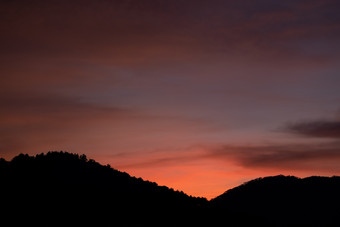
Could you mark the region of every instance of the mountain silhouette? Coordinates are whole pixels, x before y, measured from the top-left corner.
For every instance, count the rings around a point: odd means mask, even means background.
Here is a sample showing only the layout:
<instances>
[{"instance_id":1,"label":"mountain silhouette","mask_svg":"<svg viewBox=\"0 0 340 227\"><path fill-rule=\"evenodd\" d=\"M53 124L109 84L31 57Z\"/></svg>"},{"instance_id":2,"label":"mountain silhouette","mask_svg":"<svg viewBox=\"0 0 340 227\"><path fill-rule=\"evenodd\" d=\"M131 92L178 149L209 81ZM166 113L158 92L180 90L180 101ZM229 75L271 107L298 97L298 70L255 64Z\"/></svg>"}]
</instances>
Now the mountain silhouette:
<instances>
[{"instance_id":1,"label":"mountain silhouette","mask_svg":"<svg viewBox=\"0 0 340 227\"><path fill-rule=\"evenodd\" d=\"M21 154L8 162L3 159L0 160L1 192L5 199L2 204L6 206L7 216L25 216L25 220L31 224L44 224L48 220L62 224L73 222L74 226L92 223L96 226L175 226L177 220L181 220L185 223L191 221L191 215L198 212L198 208L207 203L207 199L191 197L181 192L138 178L132 177L125 173L113 169L109 166L103 166L93 160L88 160L86 156L62 152L50 152L32 157L28 155ZM19 218L12 218L16 222Z\"/></svg>"},{"instance_id":2,"label":"mountain silhouette","mask_svg":"<svg viewBox=\"0 0 340 227\"><path fill-rule=\"evenodd\" d=\"M0 166L2 221L10 226L85 226L180 226L307 226L340 226L339 216L340 212L340 177L311 177L302 179L291 176L278 176L261 178L250 181L227 191L209 202L204 198L189 196L182 192L128 175L112 168L108 165L104 166L85 156L64 152L49 152L33 156L21 154L8 161L0 158Z\"/></svg>"},{"instance_id":3,"label":"mountain silhouette","mask_svg":"<svg viewBox=\"0 0 340 227\"><path fill-rule=\"evenodd\" d=\"M340 177L320 177L314 176L301 179L293 176L287 176L280 175L276 176L255 179L244 184L229 190L221 195L210 201L214 208L220 212L233 212L239 215L252 216L264 221L270 226L340 226Z\"/></svg>"}]
</instances>

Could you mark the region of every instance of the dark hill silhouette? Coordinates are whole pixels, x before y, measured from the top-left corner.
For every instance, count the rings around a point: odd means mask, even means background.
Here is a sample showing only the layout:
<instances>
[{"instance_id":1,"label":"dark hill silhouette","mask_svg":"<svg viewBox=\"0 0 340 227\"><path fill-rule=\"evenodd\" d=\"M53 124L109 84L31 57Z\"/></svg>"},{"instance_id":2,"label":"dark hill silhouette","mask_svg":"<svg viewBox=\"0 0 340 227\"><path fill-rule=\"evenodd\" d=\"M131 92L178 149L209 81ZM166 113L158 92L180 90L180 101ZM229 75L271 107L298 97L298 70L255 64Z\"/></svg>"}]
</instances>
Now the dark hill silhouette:
<instances>
[{"instance_id":1,"label":"dark hill silhouette","mask_svg":"<svg viewBox=\"0 0 340 227\"><path fill-rule=\"evenodd\" d=\"M109 166L103 166L93 160L88 160L85 155L80 155L61 152L50 152L46 154L41 154L34 157L22 154L14 158L10 162L0 159L1 194L5 197L2 205L6 205L7 215L19 216L31 224L45 224L45 219L62 224L68 223L77 226L93 222L94 226L177 226L176 222L180 220L184 223L199 222L193 215L199 212L199 207L203 207L207 203L207 199L191 197L183 193L139 178L132 177L125 173L113 169ZM22 221L21 218L16 217L11 221Z\"/></svg>"},{"instance_id":2,"label":"dark hill silhouette","mask_svg":"<svg viewBox=\"0 0 340 227\"><path fill-rule=\"evenodd\" d=\"M208 202L205 198L192 197L164 186L159 186L155 183L136 178L107 166L102 165L82 155L60 152L51 152L34 156L21 154L9 161L0 158L0 170L1 220L9 226L61 226L175 226L181 227L218 226L340 226L340 177L311 177L302 179L291 176L278 176L261 178L250 181L230 190Z\"/></svg>"},{"instance_id":3,"label":"dark hill silhouette","mask_svg":"<svg viewBox=\"0 0 340 227\"><path fill-rule=\"evenodd\" d=\"M269 226L340 226L340 177L319 177L315 176L301 179L293 176L286 176L281 175L277 176L260 178L253 180L227 191L221 195L210 201L213 207L220 212L234 212L241 216L246 215L253 216L259 219L266 221Z\"/></svg>"}]
</instances>

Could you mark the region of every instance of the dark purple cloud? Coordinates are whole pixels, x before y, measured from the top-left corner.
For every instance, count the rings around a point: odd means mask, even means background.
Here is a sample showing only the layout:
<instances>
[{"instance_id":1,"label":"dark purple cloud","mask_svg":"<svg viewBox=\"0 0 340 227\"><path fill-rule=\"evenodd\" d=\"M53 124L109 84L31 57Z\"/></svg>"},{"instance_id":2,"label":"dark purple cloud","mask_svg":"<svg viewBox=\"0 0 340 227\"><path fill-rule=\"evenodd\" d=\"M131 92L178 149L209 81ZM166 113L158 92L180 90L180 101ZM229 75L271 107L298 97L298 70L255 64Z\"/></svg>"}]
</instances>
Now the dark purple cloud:
<instances>
[{"instance_id":1,"label":"dark purple cloud","mask_svg":"<svg viewBox=\"0 0 340 227\"><path fill-rule=\"evenodd\" d=\"M217 148L207 149L207 153L208 157L220 160L233 161L237 164L246 168L272 169L283 170L312 170L316 169L321 170L328 170L332 169L336 171L340 170L338 163L340 160L340 143L326 143L324 144L293 144L252 146L237 146L227 145Z\"/></svg>"},{"instance_id":2,"label":"dark purple cloud","mask_svg":"<svg viewBox=\"0 0 340 227\"><path fill-rule=\"evenodd\" d=\"M286 131L294 134L308 137L321 138L336 138L336 139L340 138L340 123L339 121L335 121L319 120L320 121L300 122L302 123L291 124L287 126Z\"/></svg>"}]
</instances>

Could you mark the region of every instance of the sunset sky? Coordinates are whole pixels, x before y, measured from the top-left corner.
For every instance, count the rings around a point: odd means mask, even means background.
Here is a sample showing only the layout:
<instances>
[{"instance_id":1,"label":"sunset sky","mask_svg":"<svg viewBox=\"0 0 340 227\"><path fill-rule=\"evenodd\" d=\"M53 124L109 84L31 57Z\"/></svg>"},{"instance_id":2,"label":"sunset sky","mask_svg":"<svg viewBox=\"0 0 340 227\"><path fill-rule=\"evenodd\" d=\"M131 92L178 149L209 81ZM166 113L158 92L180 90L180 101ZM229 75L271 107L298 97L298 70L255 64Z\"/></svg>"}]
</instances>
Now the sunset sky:
<instances>
[{"instance_id":1,"label":"sunset sky","mask_svg":"<svg viewBox=\"0 0 340 227\"><path fill-rule=\"evenodd\" d=\"M191 195L212 198L235 186L257 177L282 174L302 177L312 175L340 176L340 0L287 0L283 1L263 0L97 0L3 0L0 4L0 104L0 156L9 160L20 153L36 154L56 150L82 154L135 176L177 189Z\"/></svg>"}]
</instances>

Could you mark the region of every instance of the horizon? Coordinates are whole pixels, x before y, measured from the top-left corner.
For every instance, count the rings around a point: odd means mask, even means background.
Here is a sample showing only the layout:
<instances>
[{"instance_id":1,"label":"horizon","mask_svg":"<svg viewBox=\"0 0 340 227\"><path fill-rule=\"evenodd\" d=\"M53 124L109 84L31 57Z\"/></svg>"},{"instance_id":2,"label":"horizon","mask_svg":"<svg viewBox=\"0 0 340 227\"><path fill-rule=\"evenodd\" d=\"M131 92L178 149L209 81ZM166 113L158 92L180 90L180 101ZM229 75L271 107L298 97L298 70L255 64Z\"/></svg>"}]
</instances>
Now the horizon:
<instances>
[{"instance_id":1,"label":"horizon","mask_svg":"<svg viewBox=\"0 0 340 227\"><path fill-rule=\"evenodd\" d=\"M142 178L139 176L135 176L129 173L130 172L123 171L114 167L107 163L101 163L94 159L88 157L84 154L78 153L74 153L66 151L50 151L46 152L38 153L34 154L30 155L31 154L20 153L16 155L9 159L6 159L2 157L0 157L0 159L4 159L5 161L10 162L16 157L20 156L21 155L29 155L30 157L34 157L37 155L46 155L49 153L58 153L62 152L74 155L78 155L80 157L84 155L85 155L87 161L92 160L98 163L103 166L109 166L110 169L116 170L123 173L127 173L130 177L140 178L145 181L149 181L155 183L159 186L165 186L176 191L182 192L189 196L207 199L207 201L210 201L224 194L231 189L237 188L239 186L246 184L251 181L266 178L277 177L281 176L286 177L293 177L299 179L304 179L312 177L340 177L339 175L326 176L320 175L308 175L301 177L294 175L286 175L282 174L272 175L261 176L247 180L224 190L223 192L217 195L210 197L199 196L191 194L176 188L173 188L167 185L160 184L157 182L147 179Z\"/></svg>"},{"instance_id":2,"label":"horizon","mask_svg":"<svg viewBox=\"0 0 340 227\"><path fill-rule=\"evenodd\" d=\"M2 63L0 82L0 156L8 160L21 153L33 155L54 150L61 150L84 155L98 162L135 176L199 197L213 198L227 190L255 178L282 174L300 177L340 175L340 64L340 17L338 11L340 2L333 0L270 1L266 0L248 1L200 0L128 1L122 0L28 1L14 0L0 2L1 14L0 26L2 30L0 59Z\"/></svg>"},{"instance_id":3,"label":"horizon","mask_svg":"<svg viewBox=\"0 0 340 227\"><path fill-rule=\"evenodd\" d=\"M282 177L287 178L293 178L301 180L305 180L305 179L318 177L324 178L328 178L328 179L336 177L336 178L340 178L340 176L332 175L334 176L316 176L316 175L305 177L299 177L291 175L284 175L281 174L277 175L273 175L260 177L252 179L251 179L236 186L228 189L226 190L222 193L212 198L200 197L193 195L188 194L185 192L169 187L166 185L161 185L156 182L149 181L149 182L156 183L156 185L161 187L165 186L169 189L171 189L178 192L181 192L189 196L197 198L202 198L208 200L206 201L211 201L225 194L231 189L235 189L239 187L239 186L246 185L254 181L268 179L272 179L276 178L277 179L281 179ZM105 166L109 167L109 168L119 172L128 174L130 177L139 178L141 178L137 176L133 176L128 173L115 168L107 164L100 163L93 159L89 158L84 154L81 154L64 151L49 151L49 152L37 154L35 155L29 155L29 157L34 158L41 155L46 156L51 153L58 153L58 154L62 153L71 155L75 155L79 158L77 159L80 160L92 163L97 163L101 165L101 166ZM29 154L20 153L14 157L10 160L8 160L4 159L6 162L10 162L15 158L19 157L23 154L25 156ZM143 179L141 180L145 181L149 180ZM3 159L1 156L0 159Z\"/></svg>"}]
</instances>

